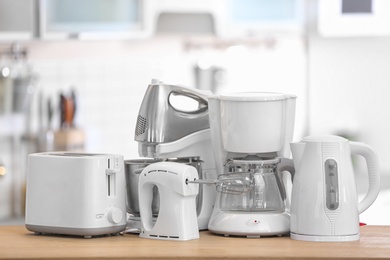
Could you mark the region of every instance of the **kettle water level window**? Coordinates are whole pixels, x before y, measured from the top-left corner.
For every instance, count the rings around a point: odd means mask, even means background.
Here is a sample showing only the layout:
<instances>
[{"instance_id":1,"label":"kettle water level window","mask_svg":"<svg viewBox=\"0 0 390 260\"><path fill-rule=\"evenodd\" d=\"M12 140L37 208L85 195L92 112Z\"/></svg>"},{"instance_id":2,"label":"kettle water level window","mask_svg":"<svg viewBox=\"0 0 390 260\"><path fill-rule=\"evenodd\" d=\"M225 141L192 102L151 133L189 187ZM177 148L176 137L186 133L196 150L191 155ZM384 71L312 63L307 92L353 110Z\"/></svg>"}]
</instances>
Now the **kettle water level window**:
<instances>
[{"instance_id":1,"label":"kettle water level window","mask_svg":"<svg viewBox=\"0 0 390 260\"><path fill-rule=\"evenodd\" d=\"M330 210L336 210L339 206L339 199L338 170L338 166L337 162L333 159L329 159L325 161L325 169L326 191L326 207Z\"/></svg>"}]
</instances>

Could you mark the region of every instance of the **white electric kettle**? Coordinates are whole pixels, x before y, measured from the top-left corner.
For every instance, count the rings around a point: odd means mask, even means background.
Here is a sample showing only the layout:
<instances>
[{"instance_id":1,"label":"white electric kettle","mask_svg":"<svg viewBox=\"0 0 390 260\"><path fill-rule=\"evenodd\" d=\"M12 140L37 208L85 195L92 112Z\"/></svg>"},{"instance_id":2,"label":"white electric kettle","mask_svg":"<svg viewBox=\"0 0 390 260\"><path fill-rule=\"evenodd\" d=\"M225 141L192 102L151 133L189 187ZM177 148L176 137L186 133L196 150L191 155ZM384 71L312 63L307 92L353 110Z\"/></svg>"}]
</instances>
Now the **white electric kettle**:
<instances>
[{"instance_id":1,"label":"white electric kettle","mask_svg":"<svg viewBox=\"0 0 390 260\"><path fill-rule=\"evenodd\" d=\"M300 142L290 144L293 156L294 165L296 170L292 187L290 230L292 239L310 241L351 241L359 239L359 214L366 210L376 200L380 187L380 179L378 159L372 148L362 143L352 142L342 137L328 135L330 136L312 136L306 137ZM351 154L357 154L363 156L367 163L369 187L367 194L362 201L358 203L358 196L351 158Z\"/></svg>"}]
</instances>

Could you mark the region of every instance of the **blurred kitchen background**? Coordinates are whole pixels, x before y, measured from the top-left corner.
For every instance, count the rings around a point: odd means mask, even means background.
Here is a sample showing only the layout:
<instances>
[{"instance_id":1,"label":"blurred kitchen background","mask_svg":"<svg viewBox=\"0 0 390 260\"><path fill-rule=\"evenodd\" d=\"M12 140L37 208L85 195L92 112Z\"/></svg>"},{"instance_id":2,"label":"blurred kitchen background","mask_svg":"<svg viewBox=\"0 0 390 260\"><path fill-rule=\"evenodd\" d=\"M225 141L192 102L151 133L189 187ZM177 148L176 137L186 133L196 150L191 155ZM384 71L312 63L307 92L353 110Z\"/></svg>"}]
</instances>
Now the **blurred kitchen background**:
<instances>
[{"instance_id":1,"label":"blurred kitchen background","mask_svg":"<svg viewBox=\"0 0 390 260\"><path fill-rule=\"evenodd\" d=\"M121 154L127 159L139 157L134 136L135 125L139 107L148 84L153 79L200 89L209 89L215 93L238 91L264 91L289 93L298 95L294 141L310 134L336 134L367 143L377 151L382 172L382 190L376 202L361 217L361 221L370 224L390 224L390 152L389 148L390 121L390 1L384 0L121 0L0 0L0 224L23 224L25 180L28 154L41 151L63 150ZM357 174L359 192L363 195L367 188L364 184L366 179L364 164L360 158L354 158ZM62 136L64 129L71 130L71 135Z\"/></svg>"}]
</instances>

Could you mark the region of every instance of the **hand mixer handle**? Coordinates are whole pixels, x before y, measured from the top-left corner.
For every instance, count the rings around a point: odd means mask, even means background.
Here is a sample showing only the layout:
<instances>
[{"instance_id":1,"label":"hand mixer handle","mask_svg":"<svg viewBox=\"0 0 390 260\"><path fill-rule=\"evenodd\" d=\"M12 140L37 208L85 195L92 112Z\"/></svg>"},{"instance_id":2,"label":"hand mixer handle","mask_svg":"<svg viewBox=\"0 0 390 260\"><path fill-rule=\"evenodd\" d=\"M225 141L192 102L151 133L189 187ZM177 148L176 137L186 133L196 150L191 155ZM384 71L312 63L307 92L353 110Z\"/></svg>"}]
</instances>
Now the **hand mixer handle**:
<instances>
[{"instance_id":1,"label":"hand mixer handle","mask_svg":"<svg viewBox=\"0 0 390 260\"><path fill-rule=\"evenodd\" d=\"M139 150L139 155L147 157L157 157L154 151L156 144L168 143L176 141L184 137L192 134L196 132L210 128L208 111L207 95L211 96L211 92L205 92L197 91L180 86L170 85L154 80L148 87L141 105L137 119L135 130L134 140L140 143ZM176 103L172 104L174 95L179 95L188 97L196 101L199 106L191 111L184 111L174 106L179 106L183 103Z\"/></svg>"},{"instance_id":2,"label":"hand mixer handle","mask_svg":"<svg viewBox=\"0 0 390 260\"><path fill-rule=\"evenodd\" d=\"M181 86L177 86L171 85L168 87L170 88L170 92L168 98L168 103L172 109L176 111L181 113L194 115L197 114L203 113L208 111L208 97L211 96L211 92L207 91L202 91L190 89ZM190 98L198 102L198 109L191 111L186 111L172 105L171 98L172 94L174 96L181 96Z\"/></svg>"},{"instance_id":3,"label":"hand mixer handle","mask_svg":"<svg viewBox=\"0 0 390 260\"><path fill-rule=\"evenodd\" d=\"M369 188L367 193L363 200L358 204L358 210L359 214L365 211L369 207L370 207L377 197L379 193L380 187L380 175L379 164L378 159L374 150L369 146L363 143L355 142L350 141L351 153L360 155L364 157L366 161L367 165L369 185Z\"/></svg>"}]
</instances>

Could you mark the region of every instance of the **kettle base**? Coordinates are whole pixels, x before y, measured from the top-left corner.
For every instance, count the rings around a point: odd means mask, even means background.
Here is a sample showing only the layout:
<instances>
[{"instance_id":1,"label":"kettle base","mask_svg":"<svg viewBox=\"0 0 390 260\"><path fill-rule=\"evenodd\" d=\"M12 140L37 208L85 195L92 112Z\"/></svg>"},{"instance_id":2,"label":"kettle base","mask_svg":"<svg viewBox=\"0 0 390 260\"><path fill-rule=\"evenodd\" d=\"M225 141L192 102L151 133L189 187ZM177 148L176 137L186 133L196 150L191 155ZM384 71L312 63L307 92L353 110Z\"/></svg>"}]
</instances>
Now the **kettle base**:
<instances>
[{"instance_id":1,"label":"kettle base","mask_svg":"<svg viewBox=\"0 0 390 260\"><path fill-rule=\"evenodd\" d=\"M291 239L296 240L304 241L323 242L342 242L355 241L360 239L360 234L349 235L339 236L334 236L330 235L326 236L308 235L298 234L291 232L290 235Z\"/></svg>"}]
</instances>

